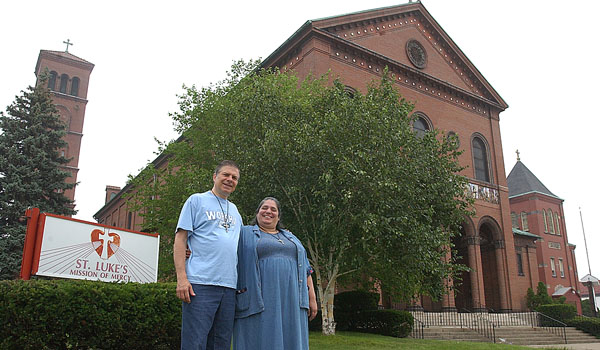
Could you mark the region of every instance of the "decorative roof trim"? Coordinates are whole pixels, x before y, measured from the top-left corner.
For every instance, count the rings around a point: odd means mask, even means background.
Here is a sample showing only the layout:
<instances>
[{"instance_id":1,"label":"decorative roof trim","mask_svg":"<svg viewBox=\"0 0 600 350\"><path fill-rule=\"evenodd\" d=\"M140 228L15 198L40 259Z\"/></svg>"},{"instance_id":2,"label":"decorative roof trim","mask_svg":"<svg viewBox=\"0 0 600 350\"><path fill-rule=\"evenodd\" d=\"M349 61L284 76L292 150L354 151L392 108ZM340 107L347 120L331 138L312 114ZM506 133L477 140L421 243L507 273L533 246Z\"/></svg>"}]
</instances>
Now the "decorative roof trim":
<instances>
[{"instance_id":1,"label":"decorative roof trim","mask_svg":"<svg viewBox=\"0 0 600 350\"><path fill-rule=\"evenodd\" d=\"M556 196L550 195L549 194L537 191L530 191L511 196L509 196L509 199L515 198L529 194L534 194L536 193L545 196L553 198L558 199L564 202L564 199L561 198Z\"/></svg>"}]
</instances>

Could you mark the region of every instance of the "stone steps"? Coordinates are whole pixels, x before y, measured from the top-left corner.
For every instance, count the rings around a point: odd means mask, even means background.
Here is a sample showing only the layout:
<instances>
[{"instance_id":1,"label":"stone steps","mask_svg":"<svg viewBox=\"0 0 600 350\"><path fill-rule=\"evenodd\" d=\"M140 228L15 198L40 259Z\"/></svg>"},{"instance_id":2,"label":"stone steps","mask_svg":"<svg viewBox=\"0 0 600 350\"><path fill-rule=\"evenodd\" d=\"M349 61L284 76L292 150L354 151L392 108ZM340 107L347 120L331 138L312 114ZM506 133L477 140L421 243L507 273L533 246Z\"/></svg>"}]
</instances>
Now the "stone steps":
<instances>
[{"instance_id":1,"label":"stone steps","mask_svg":"<svg viewBox=\"0 0 600 350\"><path fill-rule=\"evenodd\" d=\"M448 340L459 341L482 342L490 342L490 340L481 335L474 331L467 328L452 328L448 327L444 328L438 327L433 327L429 328L424 328L424 339Z\"/></svg>"},{"instance_id":2,"label":"stone steps","mask_svg":"<svg viewBox=\"0 0 600 350\"><path fill-rule=\"evenodd\" d=\"M564 343L563 336L550 333L544 329L524 326L518 326L514 327L499 327L495 329L495 335L496 343L503 343L517 345L539 345L560 344ZM476 342L491 342L492 340L468 328L448 327L429 327L424 329L424 338L429 339ZM567 341L570 344L583 343L600 343L600 340L590 335L571 327L566 327Z\"/></svg>"},{"instance_id":3,"label":"stone steps","mask_svg":"<svg viewBox=\"0 0 600 350\"><path fill-rule=\"evenodd\" d=\"M424 339L431 339L482 342L492 342L491 336L487 337L468 327L490 327L493 323L496 342L518 345L535 345L558 344L565 343L561 328L557 328L554 334L546 329L539 327L532 327L532 323L536 325L538 318L536 313L527 312L498 314L492 313L467 313L445 312L436 313L422 312L412 312L415 319L428 326L424 328ZM600 343L600 339L578 330L573 327L565 327L567 343L571 344L580 343Z\"/></svg>"},{"instance_id":4,"label":"stone steps","mask_svg":"<svg viewBox=\"0 0 600 350\"><path fill-rule=\"evenodd\" d=\"M564 338L560 335L553 334L541 328L525 327L500 327L495 329L496 341L500 343L504 343L516 345L536 345L559 344L564 343Z\"/></svg>"}]
</instances>

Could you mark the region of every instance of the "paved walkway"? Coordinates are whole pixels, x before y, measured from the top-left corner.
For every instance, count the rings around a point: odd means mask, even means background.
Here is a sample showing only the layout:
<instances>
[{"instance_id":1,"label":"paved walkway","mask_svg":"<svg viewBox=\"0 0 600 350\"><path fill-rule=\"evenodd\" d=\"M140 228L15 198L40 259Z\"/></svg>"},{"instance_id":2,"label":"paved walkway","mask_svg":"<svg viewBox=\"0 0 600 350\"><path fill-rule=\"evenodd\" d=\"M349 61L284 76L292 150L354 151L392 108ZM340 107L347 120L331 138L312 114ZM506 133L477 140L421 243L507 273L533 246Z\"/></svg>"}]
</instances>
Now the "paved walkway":
<instances>
[{"instance_id":1,"label":"paved walkway","mask_svg":"<svg viewBox=\"0 0 600 350\"><path fill-rule=\"evenodd\" d=\"M532 345L528 347L537 348L543 348L562 349L585 350L600 350L600 343L584 343L580 344L567 344L545 345Z\"/></svg>"}]
</instances>

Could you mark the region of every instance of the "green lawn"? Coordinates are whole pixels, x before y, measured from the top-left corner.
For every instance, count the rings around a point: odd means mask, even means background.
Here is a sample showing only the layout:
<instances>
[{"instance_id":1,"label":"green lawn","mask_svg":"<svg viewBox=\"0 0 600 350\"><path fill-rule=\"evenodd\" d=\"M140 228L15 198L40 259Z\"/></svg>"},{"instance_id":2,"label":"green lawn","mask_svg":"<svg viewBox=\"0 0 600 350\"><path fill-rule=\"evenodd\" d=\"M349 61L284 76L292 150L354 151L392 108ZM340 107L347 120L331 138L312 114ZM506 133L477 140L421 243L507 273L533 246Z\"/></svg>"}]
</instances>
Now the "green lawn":
<instances>
[{"instance_id":1,"label":"green lawn","mask_svg":"<svg viewBox=\"0 0 600 350\"><path fill-rule=\"evenodd\" d=\"M325 336L318 332L311 332L309 336L310 350L372 350L376 349L411 350L427 350L431 349L458 350L474 350L495 349L529 350L533 349L528 347L486 343L462 342L427 340L419 340L408 338L396 338L369 334L349 332L337 332L335 336Z\"/></svg>"}]
</instances>

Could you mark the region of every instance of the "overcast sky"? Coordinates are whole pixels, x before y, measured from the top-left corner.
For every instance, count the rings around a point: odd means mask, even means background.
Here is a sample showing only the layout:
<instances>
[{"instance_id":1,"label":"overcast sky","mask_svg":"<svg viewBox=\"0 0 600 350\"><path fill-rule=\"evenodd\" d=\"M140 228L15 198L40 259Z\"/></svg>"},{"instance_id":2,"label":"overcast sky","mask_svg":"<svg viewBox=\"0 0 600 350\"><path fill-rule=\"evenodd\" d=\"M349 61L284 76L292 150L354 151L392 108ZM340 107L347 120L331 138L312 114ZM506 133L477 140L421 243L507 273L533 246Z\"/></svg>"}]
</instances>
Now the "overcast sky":
<instances>
[{"instance_id":1,"label":"overcast sky","mask_svg":"<svg viewBox=\"0 0 600 350\"><path fill-rule=\"evenodd\" d=\"M265 58L308 20L399 4L403 0L339 1L157 1L35 1L21 0L0 2L0 45L2 49L0 69L0 108L4 111L22 89L35 83L34 69L40 49L64 51L66 38L75 44L68 51L95 64L90 81L79 167L79 185L76 192L77 218L93 221L92 216L104 205L105 185L124 187L128 174L134 174L157 155L155 139L170 140L176 138L168 113L177 110L177 94L182 93L182 84L202 86L222 80L234 60ZM579 208L582 212L593 275L600 276L600 232L593 219L600 214L597 155L600 124L597 83L600 79L597 49L597 15L600 11L600 2L588 0L575 2L531 0L527 1L423 0L425 7L510 106L500 117L506 175L516 163L515 149L519 149L522 161L554 194L563 199L569 241L575 245L580 277L589 273Z\"/></svg>"}]
</instances>

